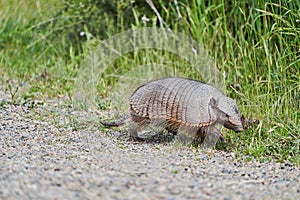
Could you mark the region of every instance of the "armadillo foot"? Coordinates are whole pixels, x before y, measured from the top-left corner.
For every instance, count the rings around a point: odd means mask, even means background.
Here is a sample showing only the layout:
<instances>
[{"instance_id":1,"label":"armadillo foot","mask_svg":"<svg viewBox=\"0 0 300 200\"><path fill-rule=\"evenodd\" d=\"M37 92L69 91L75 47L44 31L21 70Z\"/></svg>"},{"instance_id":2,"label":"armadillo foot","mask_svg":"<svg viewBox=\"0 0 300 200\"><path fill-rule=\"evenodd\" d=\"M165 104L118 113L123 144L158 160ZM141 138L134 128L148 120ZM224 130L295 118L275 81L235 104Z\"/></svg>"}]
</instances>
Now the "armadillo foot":
<instances>
[{"instance_id":1,"label":"armadillo foot","mask_svg":"<svg viewBox=\"0 0 300 200\"><path fill-rule=\"evenodd\" d=\"M143 138L136 136L138 137L131 135L130 135L129 139L132 141L144 142L145 140L145 138Z\"/></svg>"},{"instance_id":2,"label":"armadillo foot","mask_svg":"<svg viewBox=\"0 0 300 200\"><path fill-rule=\"evenodd\" d=\"M178 130L176 129L167 127L166 130L170 133L174 135L177 135L178 134Z\"/></svg>"},{"instance_id":3,"label":"armadillo foot","mask_svg":"<svg viewBox=\"0 0 300 200\"><path fill-rule=\"evenodd\" d=\"M226 140L222 134L219 135L219 140L222 142L226 142Z\"/></svg>"}]
</instances>

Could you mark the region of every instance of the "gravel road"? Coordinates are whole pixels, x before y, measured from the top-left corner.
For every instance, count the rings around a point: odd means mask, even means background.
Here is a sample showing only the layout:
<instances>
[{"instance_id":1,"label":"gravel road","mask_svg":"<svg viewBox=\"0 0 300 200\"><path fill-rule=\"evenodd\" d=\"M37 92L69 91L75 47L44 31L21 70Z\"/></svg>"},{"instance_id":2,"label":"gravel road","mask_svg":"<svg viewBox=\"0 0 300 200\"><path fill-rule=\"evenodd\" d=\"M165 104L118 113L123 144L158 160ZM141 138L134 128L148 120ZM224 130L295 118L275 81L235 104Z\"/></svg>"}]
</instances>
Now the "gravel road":
<instances>
[{"instance_id":1,"label":"gravel road","mask_svg":"<svg viewBox=\"0 0 300 200\"><path fill-rule=\"evenodd\" d=\"M0 164L1 168L0 179L0 199L156 199L293 199L300 199L300 169L288 163L261 163L257 161L245 162L237 160L236 155L215 150L202 150L178 144L174 142L130 142L125 134L113 134L102 132L98 123L93 123L94 119L101 117L101 113L89 112L76 112L63 106L63 101L50 101L46 103L29 102L18 105L5 104L0 107ZM6 99L3 91L0 96L0 102Z\"/></svg>"}]
</instances>

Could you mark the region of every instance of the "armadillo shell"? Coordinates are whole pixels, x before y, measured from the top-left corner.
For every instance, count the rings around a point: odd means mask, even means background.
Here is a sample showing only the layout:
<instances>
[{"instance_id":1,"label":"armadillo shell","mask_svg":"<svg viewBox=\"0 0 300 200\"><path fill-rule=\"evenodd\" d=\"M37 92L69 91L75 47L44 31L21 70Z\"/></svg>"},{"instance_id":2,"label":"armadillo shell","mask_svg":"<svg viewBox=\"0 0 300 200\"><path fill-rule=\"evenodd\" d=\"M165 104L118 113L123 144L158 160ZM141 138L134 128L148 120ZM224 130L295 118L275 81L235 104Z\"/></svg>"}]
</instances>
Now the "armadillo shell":
<instances>
[{"instance_id":1,"label":"armadillo shell","mask_svg":"<svg viewBox=\"0 0 300 200\"><path fill-rule=\"evenodd\" d=\"M130 99L130 105L131 111L135 116L136 120L138 116L144 119L157 120L166 120L167 123L175 126L184 125L190 127L200 127L209 126L217 120L215 119L211 119L208 109L208 107L211 97L217 98L223 95L219 90L210 85L198 81L182 78L173 77L169 78L166 78L155 80L139 87L132 95Z\"/></svg>"}]
</instances>

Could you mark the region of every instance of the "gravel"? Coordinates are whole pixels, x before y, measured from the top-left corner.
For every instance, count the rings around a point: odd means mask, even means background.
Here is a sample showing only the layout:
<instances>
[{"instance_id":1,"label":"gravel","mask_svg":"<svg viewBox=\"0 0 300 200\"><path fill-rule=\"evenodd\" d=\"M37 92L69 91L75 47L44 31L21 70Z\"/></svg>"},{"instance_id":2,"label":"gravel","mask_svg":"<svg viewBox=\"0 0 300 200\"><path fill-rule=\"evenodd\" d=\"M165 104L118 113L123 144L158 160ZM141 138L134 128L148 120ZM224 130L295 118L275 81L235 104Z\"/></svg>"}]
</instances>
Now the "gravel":
<instances>
[{"instance_id":1,"label":"gravel","mask_svg":"<svg viewBox=\"0 0 300 200\"><path fill-rule=\"evenodd\" d=\"M261 162L254 160L248 162L238 160L236 154L214 150L203 150L178 144L174 141L166 142L153 141L147 142L137 142L129 141L125 131L120 133L115 131L109 132L102 131L97 121L104 114L97 112L77 112L65 106L62 100L55 100L47 102L26 102L16 105L3 103L7 98L3 91L0 95L0 100L3 104L0 108L0 199L120 199L259 199L300 199L300 168L289 163Z\"/></svg>"}]
</instances>

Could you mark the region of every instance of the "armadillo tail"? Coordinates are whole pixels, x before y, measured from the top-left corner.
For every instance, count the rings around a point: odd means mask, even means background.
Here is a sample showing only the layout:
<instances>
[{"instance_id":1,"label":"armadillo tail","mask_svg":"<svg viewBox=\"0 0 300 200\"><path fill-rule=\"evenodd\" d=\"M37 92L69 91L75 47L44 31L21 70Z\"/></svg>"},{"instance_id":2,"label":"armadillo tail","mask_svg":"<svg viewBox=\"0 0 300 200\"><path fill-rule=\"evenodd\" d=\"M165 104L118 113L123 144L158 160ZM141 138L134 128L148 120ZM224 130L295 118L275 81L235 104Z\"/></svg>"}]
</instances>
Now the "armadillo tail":
<instances>
[{"instance_id":1,"label":"armadillo tail","mask_svg":"<svg viewBox=\"0 0 300 200\"><path fill-rule=\"evenodd\" d=\"M124 114L122 117L114 121L108 122L104 121L100 121L101 124L108 127L114 126L118 126L123 125L126 121L130 117L129 114Z\"/></svg>"}]
</instances>

